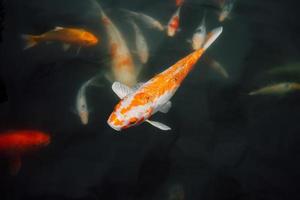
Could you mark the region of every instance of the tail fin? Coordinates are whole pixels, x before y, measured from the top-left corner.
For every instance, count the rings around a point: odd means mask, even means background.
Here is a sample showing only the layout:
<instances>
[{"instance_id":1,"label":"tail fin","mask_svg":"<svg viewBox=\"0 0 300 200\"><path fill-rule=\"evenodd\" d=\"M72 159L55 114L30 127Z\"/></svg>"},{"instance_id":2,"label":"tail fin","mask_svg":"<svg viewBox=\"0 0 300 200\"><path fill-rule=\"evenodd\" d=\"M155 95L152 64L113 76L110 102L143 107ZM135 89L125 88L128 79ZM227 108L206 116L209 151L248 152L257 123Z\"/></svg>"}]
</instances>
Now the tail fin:
<instances>
[{"instance_id":1,"label":"tail fin","mask_svg":"<svg viewBox=\"0 0 300 200\"><path fill-rule=\"evenodd\" d=\"M223 31L223 27L221 26L219 27L218 27L214 29L209 33L208 34L205 42L203 48L205 50L217 39L222 32Z\"/></svg>"},{"instance_id":2,"label":"tail fin","mask_svg":"<svg viewBox=\"0 0 300 200\"><path fill-rule=\"evenodd\" d=\"M24 50L28 49L36 45L37 45L37 41L35 40L33 35L23 35L21 36L25 43L25 45Z\"/></svg>"}]
</instances>

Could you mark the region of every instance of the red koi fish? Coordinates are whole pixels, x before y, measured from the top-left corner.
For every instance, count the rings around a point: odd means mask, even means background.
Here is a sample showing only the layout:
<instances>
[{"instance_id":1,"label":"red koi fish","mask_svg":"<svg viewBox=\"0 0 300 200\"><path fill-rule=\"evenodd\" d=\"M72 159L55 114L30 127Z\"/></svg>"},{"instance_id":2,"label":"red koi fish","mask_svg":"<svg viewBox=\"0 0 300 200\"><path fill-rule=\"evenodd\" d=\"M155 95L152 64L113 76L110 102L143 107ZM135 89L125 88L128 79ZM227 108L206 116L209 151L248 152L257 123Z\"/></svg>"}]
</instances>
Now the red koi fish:
<instances>
[{"instance_id":1,"label":"red koi fish","mask_svg":"<svg viewBox=\"0 0 300 200\"><path fill-rule=\"evenodd\" d=\"M6 157L10 158L12 163L11 173L15 175L17 174L21 167L21 156L26 153L34 151L46 146L50 143L50 136L42 132L38 131L31 130L27 130L25 131L12 131L1 134L0 135L0 155Z\"/></svg>"},{"instance_id":2,"label":"red koi fish","mask_svg":"<svg viewBox=\"0 0 300 200\"><path fill-rule=\"evenodd\" d=\"M168 23L167 28L167 34L169 37L173 37L179 30L180 20L180 13L181 7L178 7L174 14L172 16Z\"/></svg>"},{"instance_id":3,"label":"red koi fish","mask_svg":"<svg viewBox=\"0 0 300 200\"><path fill-rule=\"evenodd\" d=\"M141 123L145 121L162 130L170 130L171 128L159 122L151 121L149 119L152 115L159 111L164 113L168 112L172 105L170 100L198 60L209 46L218 38L222 31L222 26L212 31L211 35L205 43L202 48L199 49L188 55L161 73L155 76L146 83L137 85L136 88L130 88L120 83L116 82L112 85L112 89L121 100L115 107L107 122L115 130L119 131Z\"/></svg>"}]
</instances>

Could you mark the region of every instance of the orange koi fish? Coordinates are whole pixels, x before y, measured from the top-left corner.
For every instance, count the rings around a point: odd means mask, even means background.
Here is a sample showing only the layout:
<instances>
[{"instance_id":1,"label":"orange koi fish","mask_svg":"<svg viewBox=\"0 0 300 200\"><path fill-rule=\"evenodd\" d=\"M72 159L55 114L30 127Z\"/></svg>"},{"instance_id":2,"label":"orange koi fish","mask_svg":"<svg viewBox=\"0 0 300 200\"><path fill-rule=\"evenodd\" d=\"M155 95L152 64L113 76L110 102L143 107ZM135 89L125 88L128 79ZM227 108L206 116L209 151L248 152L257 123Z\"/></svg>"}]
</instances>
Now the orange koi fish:
<instances>
[{"instance_id":1,"label":"orange koi fish","mask_svg":"<svg viewBox=\"0 0 300 200\"><path fill-rule=\"evenodd\" d=\"M168 23L167 28L167 35L171 37L172 37L179 31L180 19L180 13L181 7L178 7L174 14L172 16Z\"/></svg>"},{"instance_id":2,"label":"orange koi fish","mask_svg":"<svg viewBox=\"0 0 300 200\"><path fill-rule=\"evenodd\" d=\"M49 135L39 131L29 130L25 130L27 131L13 131L0 134L0 155L3 156L8 157L11 159L12 163L11 173L15 175L17 174L21 167L21 159L20 157L24 154L28 152L34 151L46 146L50 143L50 137Z\"/></svg>"},{"instance_id":3,"label":"orange koi fish","mask_svg":"<svg viewBox=\"0 0 300 200\"><path fill-rule=\"evenodd\" d=\"M161 73L155 76L147 82L143 84L139 84L134 88L130 88L120 83L116 82L112 85L112 89L121 100L115 107L107 122L115 130L119 131L141 123L145 121L162 130L170 130L171 128L159 122L151 121L149 119L152 115L159 111L165 113L167 113L171 107L171 103L170 100L180 86L182 82L192 69L195 64L209 46L215 41L222 31L222 26L213 30L211 36L205 43L203 47L188 55Z\"/></svg>"},{"instance_id":4,"label":"orange koi fish","mask_svg":"<svg viewBox=\"0 0 300 200\"><path fill-rule=\"evenodd\" d=\"M49 42L58 41L64 43L63 47L65 51L69 49L71 45L77 45L81 47L88 47L96 45L99 41L97 37L91 33L83 29L72 28L56 27L56 28L40 35L22 35L22 39L23 38L25 42L25 46L24 50L32 47L42 42Z\"/></svg>"},{"instance_id":5,"label":"orange koi fish","mask_svg":"<svg viewBox=\"0 0 300 200\"><path fill-rule=\"evenodd\" d=\"M108 41L109 45L110 53L112 57L112 73L114 77L112 78L108 77L109 80L113 79L122 83L129 86L132 86L136 84L137 73L135 65L132 56L126 43L120 32L110 19L105 13L99 4L98 4L100 12L102 22L105 27L108 37Z\"/></svg>"}]
</instances>

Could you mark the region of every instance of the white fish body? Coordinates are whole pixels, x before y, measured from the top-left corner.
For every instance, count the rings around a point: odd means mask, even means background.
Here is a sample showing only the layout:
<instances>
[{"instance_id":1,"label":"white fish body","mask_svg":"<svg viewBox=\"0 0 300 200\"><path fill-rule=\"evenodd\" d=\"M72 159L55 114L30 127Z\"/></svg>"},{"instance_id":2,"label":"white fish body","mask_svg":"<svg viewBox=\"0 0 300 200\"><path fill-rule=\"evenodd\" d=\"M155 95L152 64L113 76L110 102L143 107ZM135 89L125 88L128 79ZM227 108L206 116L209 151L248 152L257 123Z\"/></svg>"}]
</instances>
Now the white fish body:
<instances>
[{"instance_id":1,"label":"white fish body","mask_svg":"<svg viewBox=\"0 0 300 200\"><path fill-rule=\"evenodd\" d=\"M89 112L87 103L86 98L86 90L87 88L90 84L92 80L91 78L90 80L86 81L80 88L77 94L76 101L76 112L80 118L81 122L85 125L89 123L88 122Z\"/></svg>"},{"instance_id":2,"label":"white fish body","mask_svg":"<svg viewBox=\"0 0 300 200\"><path fill-rule=\"evenodd\" d=\"M205 16L204 16L201 23L196 29L194 34L193 35L192 39L191 43L192 41L192 46L193 50L197 50L201 48L202 48L207 36L207 34L205 22Z\"/></svg>"},{"instance_id":3,"label":"white fish body","mask_svg":"<svg viewBox=\"0 0 300 200\"><path fill-rule=\"evenodd\" d=\"M149 49L145 38L142 32L135 22L131 20L130 22L132 25L135 32L136 39L135 41L137 53L141 62L144 64L147 63L147 62L149 58Z\"/></svg>"},{"instance_id":4,"label":"white fish body","mask_svg":"<svg viewBox=\"0 0 300 200\"><path fill-rule=\"evenodd\" d=\"M155 29L159 31L164 31L164 27L159 21L148 15L141 13L128 10L124 9L123 10L133 17L135 17L135 18L140 20L144 23L149 27Z\"/></svg>"},{"instance_id":5,"label":"white fish body","mask_svg":"<svg viewBox=\"0 0 300 200\"><path fill-rule=\"evenodd\" d=\"M124 84L131 86L135 85L137 76L136 68L134 64L132 56L129 50L128 46L123 37L121 33L114 24L108 17L100 7L102 21L105 27L108 36L108 40L110 49L110 53L112 57L112 70L115 81L116 80Z\"/></svg>"}]
</instances>

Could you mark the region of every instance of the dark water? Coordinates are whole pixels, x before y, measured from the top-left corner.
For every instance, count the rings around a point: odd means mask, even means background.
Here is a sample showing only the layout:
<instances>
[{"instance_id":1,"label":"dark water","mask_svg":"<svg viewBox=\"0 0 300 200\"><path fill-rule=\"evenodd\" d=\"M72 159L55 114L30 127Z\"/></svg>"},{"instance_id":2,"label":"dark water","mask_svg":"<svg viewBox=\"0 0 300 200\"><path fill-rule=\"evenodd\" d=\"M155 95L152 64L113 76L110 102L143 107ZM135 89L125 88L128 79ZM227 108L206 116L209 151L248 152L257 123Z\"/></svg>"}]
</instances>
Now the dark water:
<instances>
[{"instance_id":1,"label":"dark water","mask_svg":"<svg viewBox=\"0 0 300 200\"><path fill-rule=\"evenodd\" d=\"M300 122L300 92L294 92L282 97L266 96L247 96L248 92L268 84L285 81L299 81L282 76L272 77L263 73L277 66L299 61L300 49L299 28L299 8L293 0L280 1L236 0L231 18L223 23L224 30L221 36L205 55L217 59L227 70L230 76L227 80L206 69L205 63L200 60L171 101L174 105L168 114L157 114L152 118L173 127L171 132L163 132L147 124L143 124L118 133L109 127L106 121L118 99L111 90L111 84L103 78L103 87L98 88L92 87L87 90L87 102L92 109L89 124L84 127L73 111L77 92L80 86L91 77L108 69L107 37L99 19L98 11L89 0L10 0L5 2L4 28L2 32L0 84L0 132L19 129L38 129L51 134L52 142L48 147L24 156L22 168L17 176L11 176L8 172L8 160L0 160L0 200L39 199L47 200L74 199L158 199L172 199L170 193L184 193L185 200L198 199L299 199L300 157L299 138ZM151 57L142 74L141 81L147 80L191 52L190 45L186 42L202 19L204 9L208 10L207 19L208 30L219 25L215 8L204 6L213 3L209 1L186 0L181 13L181 31L173 38L169 38L164 34L148 29L144 29L151 51ZM69 26L85 28L102 38L100 45L82 50L77 56L75 47L64 53L59 44L42 44L23 52L23 43L19 36L23 33L39 34L47 31L56 26ZM169 0L104 0L99 2L128 40L132 40L132 31L125 23L119 8L124 8L146 13L166 23L176 8L173 1Z\"/></svg>"}]
</instances>

